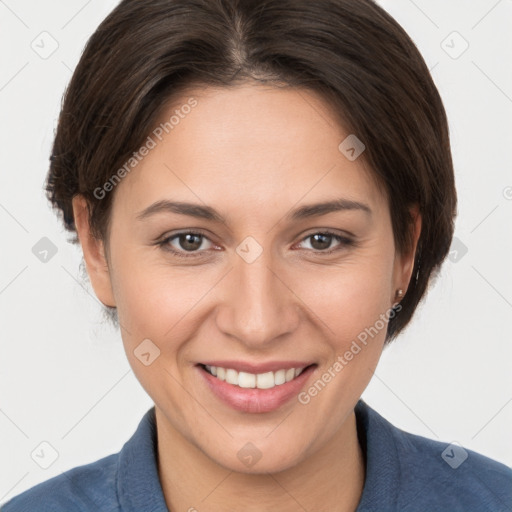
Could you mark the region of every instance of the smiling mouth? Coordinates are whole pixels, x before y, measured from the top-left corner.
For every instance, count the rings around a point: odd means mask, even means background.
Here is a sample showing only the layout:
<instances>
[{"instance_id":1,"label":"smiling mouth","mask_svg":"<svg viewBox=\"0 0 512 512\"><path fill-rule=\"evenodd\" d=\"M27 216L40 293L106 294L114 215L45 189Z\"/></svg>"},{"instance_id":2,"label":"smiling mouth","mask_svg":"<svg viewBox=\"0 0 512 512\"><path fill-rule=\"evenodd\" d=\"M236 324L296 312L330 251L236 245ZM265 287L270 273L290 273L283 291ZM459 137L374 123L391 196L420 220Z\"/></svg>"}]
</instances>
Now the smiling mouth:
<instances>
[{"instance_id":1,"label":"smiling mouth","mask_svg":"<svg viewBox=\"0 0 512 512\"><path fill-rule=\"evenodd\" d=\"M293 380L300 375L307 369L316 365L314 364L302 367L296 368L281 369L276 371L271 371L257 374L235 370L231 368L226 368L201 364L199 366L205 371L219 380L240 388L267 389L278 387Z\"/></svg>"}]
</instances>

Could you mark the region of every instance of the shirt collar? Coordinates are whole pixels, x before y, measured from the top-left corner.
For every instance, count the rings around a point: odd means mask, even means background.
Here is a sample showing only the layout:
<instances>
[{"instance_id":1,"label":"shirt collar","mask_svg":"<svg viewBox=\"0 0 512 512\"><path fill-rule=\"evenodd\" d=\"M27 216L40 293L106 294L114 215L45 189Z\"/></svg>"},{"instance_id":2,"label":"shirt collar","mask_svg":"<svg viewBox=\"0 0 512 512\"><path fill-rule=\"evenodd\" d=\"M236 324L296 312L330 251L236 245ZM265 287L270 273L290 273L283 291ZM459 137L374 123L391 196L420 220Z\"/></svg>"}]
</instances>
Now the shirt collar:
<instances>
[{"instance_id":1,"label":"shirt collar","mask_svg":"<svg viewBox=\"0 0 512 512\"><path fill-rule=\"evenodd\" d=\"M397 450L393 436L393 426L384 418L360 399L356 404L355 411L359 442L362 448L365 457L366 469L365 482L362 495L356 512L362 512L380 510L390 510L397 502L400 485L400 464Z\"/></svg>"},{"instance_id":2,"label":"shirt collar","mask_svg":"<svg viewBox=\"0 0 512 512\"><path fill-rule=\"evenodd\" d=\"M158 474L158 457L155 412L154 405L143 417L135 433L125 444L120 452L118 462L118 477L117 486L118 500L124 512L139 512L143 510L154 512L168 512Z\"/></svg>"},{"instance_id":3,"label":"shirt collar","mask_svg":"<svg viewBox=\"0 0 512 512\"><path fill-rule=\"evenodd\" d=\"M124 512L138 512L145 510L156 512L168 512L158 474L158 459L155 411L154 406L146 412L133 436L126 442L119 454L117 490L119 503ZM396 503L400 478L400 465L391 430L387 421L361 399L357 403L355 409L358 437L365 457L366 471L364 489L356 512L380 510L384 503Z\"/></svg>"}]
</instances>

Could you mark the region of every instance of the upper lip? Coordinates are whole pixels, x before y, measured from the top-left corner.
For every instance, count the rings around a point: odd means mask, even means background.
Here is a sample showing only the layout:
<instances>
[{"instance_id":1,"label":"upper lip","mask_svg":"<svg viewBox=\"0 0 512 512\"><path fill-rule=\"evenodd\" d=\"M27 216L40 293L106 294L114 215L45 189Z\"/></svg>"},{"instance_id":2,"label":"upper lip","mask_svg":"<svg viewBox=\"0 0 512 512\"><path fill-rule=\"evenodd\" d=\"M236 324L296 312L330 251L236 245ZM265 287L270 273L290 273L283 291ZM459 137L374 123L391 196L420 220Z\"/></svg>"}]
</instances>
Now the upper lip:
<instances>
[{"instance_id":1,"label":"upper lip","mask_svg":"<svg viewBox=\"0 0 512 512\"><path fill-rule=\"evenodd\" d=\"M272 361L264 363L255 363L243 361L212 360L214 361L204 361L199 364L205 365L225 368L249 373L258 374L269 372L275 372L282 369L299 368L304 368L313 364L313 362L293 361L288 360L286 361Z\"/></svg>"}]
</instances>

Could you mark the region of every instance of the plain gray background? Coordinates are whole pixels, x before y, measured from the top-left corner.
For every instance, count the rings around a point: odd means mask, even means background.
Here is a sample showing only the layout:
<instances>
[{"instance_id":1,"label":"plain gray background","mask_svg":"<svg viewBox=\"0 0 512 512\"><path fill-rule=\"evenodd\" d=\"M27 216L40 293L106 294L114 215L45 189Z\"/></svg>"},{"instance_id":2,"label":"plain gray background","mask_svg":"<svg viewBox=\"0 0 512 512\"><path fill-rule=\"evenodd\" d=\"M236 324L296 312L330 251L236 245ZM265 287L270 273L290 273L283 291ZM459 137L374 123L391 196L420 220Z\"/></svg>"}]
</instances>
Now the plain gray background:
<instances>
[{"instance_id":1,"label":"plain gray background","mask_svg":"<svg viewBox=\"0 0 512 512\"><path fill-rule=\"evenodd\" d=\"M127 362L118 332L102 322L101 308L90 287L82 288L79 270L81 250L66 242L67 237L44 197L43 186L53 134L63 92L88 38L117 2L109 0L70 1L0 0L0 101L1 123L0 222L2 238L0 253L0 302L1 342L0 375L0 502L71 467L91 462L120 449L152 403L135 378ZM512 394L510 374L512 319L512 175L511 170L512 68L512 1L380 0L380 4L405 28L422 52L442 96L448 114L459 199L459 212L453 249L440 276L406 332L387 349L363 398L386 418L404 430L448 443L455 442L512 466L512 447L509 441L512 423ZM32 250L45 236L55 245L56 253L43 263Z\"/></svg>"}]
</instances>

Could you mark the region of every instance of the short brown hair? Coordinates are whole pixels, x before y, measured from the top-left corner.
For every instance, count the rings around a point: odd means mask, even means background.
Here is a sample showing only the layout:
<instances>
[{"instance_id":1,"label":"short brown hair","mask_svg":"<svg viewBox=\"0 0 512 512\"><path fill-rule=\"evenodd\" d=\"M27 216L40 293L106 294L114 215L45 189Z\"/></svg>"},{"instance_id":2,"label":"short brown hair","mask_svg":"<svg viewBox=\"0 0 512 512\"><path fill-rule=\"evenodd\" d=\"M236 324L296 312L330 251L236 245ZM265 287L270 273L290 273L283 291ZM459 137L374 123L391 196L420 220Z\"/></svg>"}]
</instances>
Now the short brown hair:
<instances>
[{"instance_id":1,"label":"short brown hair","mask_svg":"<svg viewBox=\"0 0 512 512\"><path fill-rule=\"evenodd\" d=\"M402 252L410 246L412 225L408 207L417 203L422 219L422 229L417 248L412 278L397 314L389 320L386 344L408 324L432 277L436 276L451 244L457 203L447 121L442 101L421 54L401 26L388 14L371 0L123 0L100 25L88 42L66 91L55 137L46 187L49 200L61 213L66 229L76 234L72 206L72 197L81 193L88 201L91 230L106 241L113 193L99 200L95 193L130 157L147 137L169 100L193 85L227 87L252 80L310 89L321 94L341 123L361 140L367 148L361 156L388 197L396 248Z\"/></svg>"}]
</instances>

